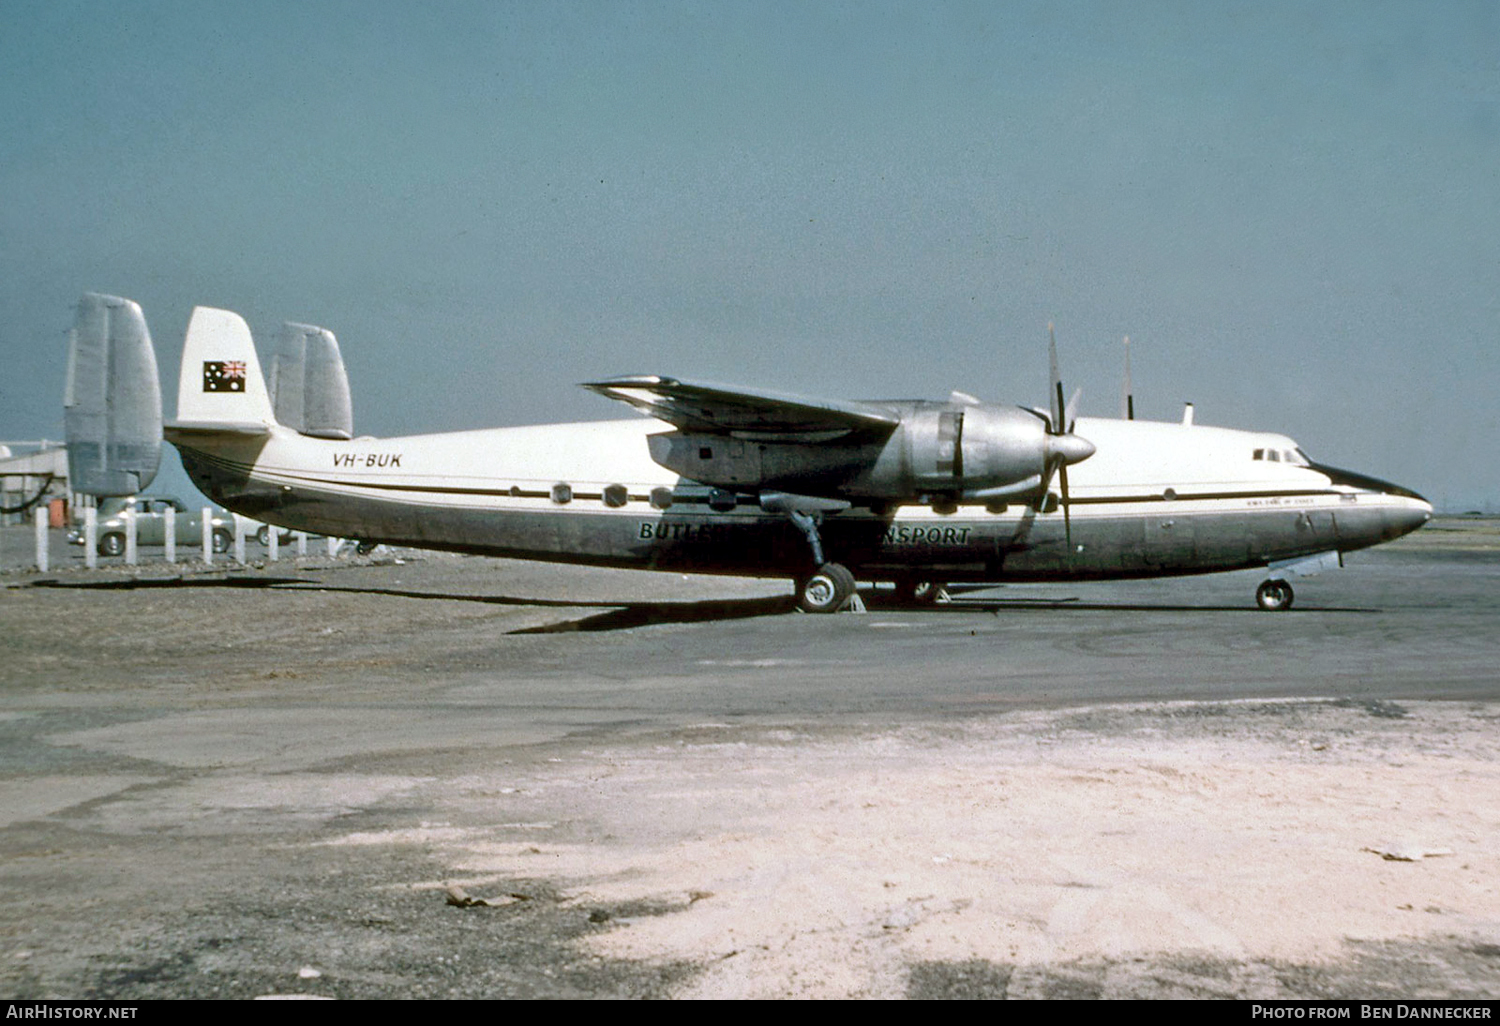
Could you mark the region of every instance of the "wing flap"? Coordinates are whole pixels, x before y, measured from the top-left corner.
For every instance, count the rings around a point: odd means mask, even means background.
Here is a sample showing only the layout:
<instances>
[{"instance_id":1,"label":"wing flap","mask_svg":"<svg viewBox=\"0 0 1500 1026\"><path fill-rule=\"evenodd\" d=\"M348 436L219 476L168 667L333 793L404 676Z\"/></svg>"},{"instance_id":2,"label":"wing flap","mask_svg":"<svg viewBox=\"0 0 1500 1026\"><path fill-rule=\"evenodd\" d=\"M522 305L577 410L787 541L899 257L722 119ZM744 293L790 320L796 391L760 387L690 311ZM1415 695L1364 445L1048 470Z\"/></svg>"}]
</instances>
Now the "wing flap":
<instances>
[{"instance_id":1,"label":"wing flap","mask_svg":"<svg viewBox=\"0 0 1500 1026\"><path fill-rule=\"evenodd\" d=\"M900 422L900 417L871 403L820 399L763 390L738 388L651 375L635 375L582 384L585 388L630 405L642 412L687 432L722 434L751 439L814 443L859 434L879 436L889 434Z\"/></svg>"}]
</instances>

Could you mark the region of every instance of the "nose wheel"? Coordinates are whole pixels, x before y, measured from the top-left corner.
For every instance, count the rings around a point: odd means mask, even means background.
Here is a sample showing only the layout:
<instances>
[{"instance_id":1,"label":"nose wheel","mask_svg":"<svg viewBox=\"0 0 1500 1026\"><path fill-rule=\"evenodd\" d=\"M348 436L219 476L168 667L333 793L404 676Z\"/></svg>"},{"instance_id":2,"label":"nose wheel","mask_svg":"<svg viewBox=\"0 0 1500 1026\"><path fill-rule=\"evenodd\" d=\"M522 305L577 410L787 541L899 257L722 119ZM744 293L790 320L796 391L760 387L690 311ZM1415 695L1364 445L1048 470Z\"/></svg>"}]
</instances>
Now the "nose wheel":
<instances>
[{"instance_id":1,"label":"nose wheel","mask_svg":"<svg viewBox=\"0 0 1500 1026\"><path fill-rule=\"evenodd\" d=\"M1291 608L1294 597L1293 589L1286 580L1268 580L1261 583L1256 592L1256 599L1259 606L1263 609L1270 611L1283 611Z\"/></svg>"}]
</instances>

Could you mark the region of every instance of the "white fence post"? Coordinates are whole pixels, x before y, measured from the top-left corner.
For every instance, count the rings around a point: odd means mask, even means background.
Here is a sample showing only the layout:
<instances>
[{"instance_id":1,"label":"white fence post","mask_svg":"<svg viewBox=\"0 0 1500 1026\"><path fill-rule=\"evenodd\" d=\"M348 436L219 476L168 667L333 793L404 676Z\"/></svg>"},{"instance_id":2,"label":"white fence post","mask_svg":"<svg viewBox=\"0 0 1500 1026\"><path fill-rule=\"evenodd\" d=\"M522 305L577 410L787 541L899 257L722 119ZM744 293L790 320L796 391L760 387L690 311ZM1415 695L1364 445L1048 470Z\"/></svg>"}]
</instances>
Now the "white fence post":
<instances>
[{"instance_id":1,"label":"white fence post","mask_svg":"<svg viewBox=\"0 0 1500 1026\"><path fill-rule=\"evenodd\" d=\"M138 564L138 537L136 515L136 508L132 505L124 509L125 533L125 563L132 566Z\"/></svg>"},{"instance_id":2,"label":"white fence post","mask_svg":"<svg viewBox=\"0 0 1500 1026\"><path fill-rule=\"evenodd\" d=\"M296 542L296 549L298 557L305 557L307 553L307 532L299 531L294 534Z\"/></svg>"},{"instance_id":3,"label":"white fence post","mask_svg":"<svg viewBox=\"0 0 1500 1026\"><path fill-rule=\"evenodd\" d=\"M213 560L213 538L212 515L210 508L204 507L201 511L202 549L203 563L212 565Z\"/></svg>"},{"instance_id":4,"label":"white fence post","mask_svg":"<svg viewBox=\"0 0 1500 1026\"><path fill-rule=\"evenodd\" d=\"M36 565L38 570L45 573L49 570L48 531L48 522L49 512L45 506L38 506L33 510L36 556Z\"/></svg>"},{"instance_id":5,"label":"white fence post","mask_svg":"<svg viewBox=\"0 0 1500 1026\"><path fill-rule=\"evenodd\" d=\"M280 529L274 525L270 525L268 529L267 546L267 560L273 562L278 560L279 556L279 541Z\"/></svg>"},{"instance_id":6,"label":"white fence post","mask_svg":"<svg viewBox=\"0 0 1500 1026\"><path fill-rule=\"evenodd\" d=\"M164 555L167 563L176 563L176 510L168 509L165 513L165 518L163 523L164 531Z\"/></svg>"},{"instance_id":7,"label":"white fence post","mask_svg":"<svg viewBox=\"0 0 1500 1026\"><path fill-rule=\"evenodd\" d=\"M339 547L340 539L331 536L326 538L327 555L331 558L335 556Z\"/></svg>"},{"instance_id":8,"label":"white fence post","mask_svg":"<svg viewBox=\"0 0 1500 1026\"><path fill-rule=\"evenodd\" d=\"M86 568L93 569L97 568L98 558L97 543L98 539L97 522L97 509L94 505L84 506L84 543Z\"/></svg>"},{"instance_id":9,"label":"white fence post","mask_svg":"<svg viewBox=\"0 0 1500 1026\"><path fill-rule=\"evenodd\" d=\"M245 552L245 542L244 521L238 516L232 513L234 528L234 559L242 565L246 563Z\"/></svg>"}]
</instances>

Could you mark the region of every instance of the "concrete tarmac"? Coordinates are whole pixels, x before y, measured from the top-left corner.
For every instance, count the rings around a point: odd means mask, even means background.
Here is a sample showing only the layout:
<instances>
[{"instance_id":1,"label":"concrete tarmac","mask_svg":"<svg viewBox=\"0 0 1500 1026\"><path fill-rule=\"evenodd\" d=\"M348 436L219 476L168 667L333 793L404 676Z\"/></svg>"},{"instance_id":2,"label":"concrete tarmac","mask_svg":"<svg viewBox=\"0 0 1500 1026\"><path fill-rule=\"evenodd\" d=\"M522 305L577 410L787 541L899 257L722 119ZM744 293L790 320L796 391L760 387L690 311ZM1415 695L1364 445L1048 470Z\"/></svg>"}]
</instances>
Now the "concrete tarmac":
<instances>
[{"instance_id":1,"label":"concrete tarmac","mask_svg":"<svg viewBox=\"0 0 1500 1026\"><path fill-rule=\"evenodd\" d=\"M1495 849L1495 755L1484 740L1500 704L1500 535L1492 521L1440 521L1406 541L1349 557L1346 570L1296 582L1297 605L1284 614L1254 608L1255 572L1160 581L997 588L930 609L891 609L872 593L866 614L796 615L787 583L604 571L417 553L228 568L186 564L0 573L0 990L13 997L252 997L293 991L328 996L1475 996L1500 994L1500 929L1493 886L1465 884ZM1210 767L1282 744L1325 761L1331 736L1342 758L1330 788L1355 769L1388 787L1391 744L1413 745L1410 765L1463 764L1442 800L1475 814L1428 846L1459 853L1427 919L1350 900L1347 920L1257 946L1244 915L1215 905L1217 888L1170 912L1184 934L1121 922L1097 937L1062 913L1079 892L926 877L947 853L919 854L971 813L945 805L974 772L1026 780L1038 807L987 820L984 848L1013 842L1006 825L1076 800L1074 775L1036 776L1038 743L1131 775L1218 744L1203 762L1173 764L1205 794L1234 792ZM864 855L827 878L838 848L787 856L824 832L847 840L891 794L906 803ZM1308 899L1289 875L1240 882L1289 904ZM1135 787L1083 816L1183 798ZM1309 831L1374 814L1357 803L1308 813ZM497 904L461 909L442 900L454 881ZM827 796L855 793L888 771L890 787L847 809ZM1096 885L1121 901L1151 875L1145 870ZM887 900L920 865L919 894L892 913ZM1350 873L1384 871L1349 838ZM808 911L846 886L848 907ZM748 865L781 867L771 889ZM1042 840L1046 860L1084 872ZM1287 822L1305 807L1288 791Z\"/></svg>"}]
</instances>

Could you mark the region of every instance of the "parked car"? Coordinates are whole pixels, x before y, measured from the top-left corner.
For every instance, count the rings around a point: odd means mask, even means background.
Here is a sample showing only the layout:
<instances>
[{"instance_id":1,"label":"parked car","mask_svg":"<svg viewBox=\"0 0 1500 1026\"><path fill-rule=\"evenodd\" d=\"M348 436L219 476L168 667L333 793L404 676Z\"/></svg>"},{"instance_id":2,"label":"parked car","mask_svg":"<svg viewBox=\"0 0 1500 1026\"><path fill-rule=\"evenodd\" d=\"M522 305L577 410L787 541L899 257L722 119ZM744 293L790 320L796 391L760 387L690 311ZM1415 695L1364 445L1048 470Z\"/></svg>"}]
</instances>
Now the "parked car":
<instances>
[{"instance_id":1,"label":"parked car","mask_svg":"<svg viewBox=\"0 0 1500 1026\"><path fill-rule=\"evenodd\" d=\"M136 543L143 545L164 545L166 517L175 517L175 540L177 545L185 547L201 546L203 539L201 511L188 509L179 499L166 496L135 496L128 498L107 498L99 501L97 526L97 550L103 556L118 556L125 552L125 510L133 505L136 512ZM211 514L212 550L217 553L227 552L233 544L235 528L235 514L215 508ZM68 533L69 543L85 544L84 528L77 524Z\"/></svg>"},{"instance_id":2,"label":"parked car","mask_svg":"<svg viewBox=\"0 0 1500 1026\"><path fill-rule=\"evenodd\" d=\"M242 518L246 524L246 533L252 533L256 541L263 547L268 547L272 528L267 524L246 518ZM279 545L287 545L295 540L295 531L283 528L277 528L277 535ZM308 539L321 539L323 535L307 534Z\"/></svg>"}]
</instances>

